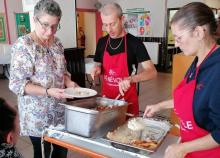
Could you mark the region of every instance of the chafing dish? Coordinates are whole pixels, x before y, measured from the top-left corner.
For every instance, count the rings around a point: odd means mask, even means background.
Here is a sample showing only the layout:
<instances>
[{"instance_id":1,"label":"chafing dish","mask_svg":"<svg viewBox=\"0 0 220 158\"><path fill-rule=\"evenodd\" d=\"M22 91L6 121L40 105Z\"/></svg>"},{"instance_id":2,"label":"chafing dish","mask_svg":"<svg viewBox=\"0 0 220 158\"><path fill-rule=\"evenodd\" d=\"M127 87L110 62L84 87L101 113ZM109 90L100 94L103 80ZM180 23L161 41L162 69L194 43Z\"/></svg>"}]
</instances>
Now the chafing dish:
<instances>
[{"instance_id":1,"label":"chafing dish","mask_svg":"<svg viewBox=\"0 0 220 158\"><path fill-rule=\"evenodd\" d=\"M68 132L79 135L87 137L100 137L104 135L110 130L112 130L118 126L124 124L126 121L126 114L128 103L124 101L111 99L100 97L95 97L93 98L85 99L74 101L64 103L60 103L60 104L65 106L65 127ZM110 108L105 110L100 111L95 108L98 106L106 106L106 107L114 105L114 108Z\"/></svg>"}]
</instances>

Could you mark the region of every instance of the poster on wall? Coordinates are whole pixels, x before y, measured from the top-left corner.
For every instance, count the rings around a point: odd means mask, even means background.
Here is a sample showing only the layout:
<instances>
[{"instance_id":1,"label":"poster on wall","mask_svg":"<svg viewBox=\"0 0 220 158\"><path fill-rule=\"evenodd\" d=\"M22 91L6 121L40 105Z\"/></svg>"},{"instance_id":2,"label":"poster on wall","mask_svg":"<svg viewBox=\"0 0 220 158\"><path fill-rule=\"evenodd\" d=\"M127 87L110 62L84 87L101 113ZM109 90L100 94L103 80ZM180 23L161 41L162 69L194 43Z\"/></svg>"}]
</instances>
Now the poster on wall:
<instances>
[{"instance_id":1,"label":"poster on wall","mask_svg":"<svg viewBox=\"0 0 220 158\"><path fill-rule=\"evenodd\" d=\"M25 35L31 32L30 26L29 13L15 13L16 18L16 22L17 36L18 37Z\"/></svg>"},{"instance_id":2,"label":"poster on wall","mask_svg":"<svg viewBox=\"0 0 220 158\"><path fill-rule=\"evenodd\" d=\"M138 14L126 13L128 14L124 14L125 20L124 26L125 26L126 31L130 33L135 36L138 34Z\"/></svg>"},{"instance_id":3,"label":"poster on wall","mask_svg":"<svg viewBox=\"0 0 220 158\"><path fill-rule=\"evenodd\" d=\"M146 13L139 13L138 16L138 36L143 36L145 37L150 35L150 30L151 32L150 25L150 21L151 23L149 13L145 12Z\"/></svg>"},{"instance_id":4,"label":"poster on wall","mask_svg":"<svg viewBox=\"0 0 220 158\"><path fill-rule=\"evenodd\" d=\"M131 35L142 37L146 37L150 35L151 31L150 25L151 25L150 13L148 11L136 12L132 12L130 9L128 13L124 13L125 21L125 28L127 32L133 34Z\"/></svg>"},{"instance_id":5,"label":"poster on wall","mask_svg":"<svg viewBox=\"0 0 220 158\"><path fill-rule=\"evenodd\" d=\"M7 41L6 34L5 18L5 17L4 13L0 13L0 42L4 43L5 42Z\"/></svg>"}]
</instances>

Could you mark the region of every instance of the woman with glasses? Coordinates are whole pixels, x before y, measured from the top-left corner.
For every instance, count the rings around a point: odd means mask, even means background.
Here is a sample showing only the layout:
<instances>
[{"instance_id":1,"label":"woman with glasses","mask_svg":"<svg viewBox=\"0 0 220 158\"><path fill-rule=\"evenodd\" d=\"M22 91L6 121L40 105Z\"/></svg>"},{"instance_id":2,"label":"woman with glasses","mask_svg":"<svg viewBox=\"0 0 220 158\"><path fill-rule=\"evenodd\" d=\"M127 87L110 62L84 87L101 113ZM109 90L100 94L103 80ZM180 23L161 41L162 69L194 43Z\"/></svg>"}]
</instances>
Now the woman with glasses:
<instances>
[{"instance_id":1,"label":"woman with glasses","mask_svg":"<svg viewBox=\"0 0 220 158\"><path fill-rule=\"evenodd\" d=\"M124 98L127 102L132 103L128 107L128 112L138 116L139 111L138 98L136 87L136 83L154 78L157 73L155 68L153 64L143 43L138 39L134 36L129 33L125 33L124 22L124 18L122 14L122 10L120 6L116 3L108 3L101 8L101 17L104 28L108 34L104 37L99 39L97 46L94 60L96 63L91 73L92 78L93 78L101 73L103 74L103 78L102 95L113 99L120 95L120 99ZM137 73L137 67L139 63L142 67L142 71Z\"/></svg>"},{"instance_id":2,"label":"woman with glasses","mask_svg":"<svg viewBox=\"0 0 220 158\"><path fill-rule=\"evenodd\" d=\"M145 116L150 117L155 113L163 109L174 108L180 122L180 129L181 143L168 146L165 152L164 158L219 158L220 154L220 86L220 49L216 42L215 36L216 34L217 24L212 9L200 2L194 2L186 5L177 12L172 19L171 23L171 27L175 40L175 45L181 49L185 55L194 55L196 57L186 73L185 77L175 89L173 95L173 100L164 101L154 105L147 106L145 110Z\"/></svg>"},{"instance_id":3,"label":"woman with glasses","mask_svg":"<svg viewBox=\"0 0 220 158\"><path fill-rule=\"evenodd\" d=\"M34 7L34 17L35 30L29 34L17 39L12 48L12 55L9 87L18 97L18 105L20 117L21 136L29 136L34 148L34 158L41 158L41 135L43 130L51 125L55 126L64 123L64 107L57 103L64 101L67 97L64 93L64 87L74 87L78 85L70 80L70 76L66 69L65 62L63 45L55 35L56 31L60 28L59 23L61 18L62 12L58 4L53 0L40 0ZM53 148L52 157L65 158L68 150L53 144ZM45 156L48 158L50 154L51 147L50 143L45 143Z\"/></svg>"}]
</instances>

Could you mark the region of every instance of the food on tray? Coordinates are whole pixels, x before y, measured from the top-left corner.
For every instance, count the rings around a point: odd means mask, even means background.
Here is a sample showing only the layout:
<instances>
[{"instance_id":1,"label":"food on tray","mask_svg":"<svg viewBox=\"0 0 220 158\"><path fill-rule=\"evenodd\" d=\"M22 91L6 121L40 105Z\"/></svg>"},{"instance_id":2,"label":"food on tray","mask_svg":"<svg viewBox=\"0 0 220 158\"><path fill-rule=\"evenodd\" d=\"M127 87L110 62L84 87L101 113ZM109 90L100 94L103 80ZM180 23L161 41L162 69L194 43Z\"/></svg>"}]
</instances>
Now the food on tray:
<instances>
[{"instance_id":1,"label":"food on tray","mask_svg":"<svg viewBox=\"0 0 220 158\"><path fill-rule=\"evenodd\" d=\"M127 128L123 129L123 132L118 132L117 131L118 130L120 130L121 131L120 126L117 130L112 132L108 132L107 134L107 138L111 140L112 140L122 143L138 147L143 148L149 149L153 149L157 147L158 144L157 141L149 139L150 138L145 138L144 140L140 140L138 135L139 134Z\"/></svg>"},{"instance_id":2,"label":"food on tray","mask_svg":"<svg viewBox=\"0 0 220 158\"><path fill-rule=\"evenodd\" d=\"M109 106L102 105L99 105L93 109L99 111L109 110L119 107L116 105L107 105Z\"/></svg>"},{"instance_id":3,"label":"food on tray","mask_svg":"<svg viewBox=\"0 0 220 158\"><path fill-rule=\"evenodd\" d=\"M150 149L155 149L158 145L159 144L155 141L151 140L134 140L136 141L132 141L131 144L138 147Z\"/></svg>"},{"instance_id":4,"label":"food on tray","mask_svg":"<svg viewBox=\"0 0 220 158\"><path fill-rule=\"evenodd\" d=\"M127 123L123 125L118 127L118 128L111 132L108 132L106 136L109 141L116 143L118 143L127 147L128 147L132 146L133 148L137 147L135 148L151 151L155 151L158 147L159 145L166 135L170 128L170 127L167 121L159 121L147 119L145 117L145 119L138 117L139 118L134 118L130 119Z\"/></svg>"},{"instance_id":5,"label":"food on tray","mask_svg":"<svg viewBox=\"0 0 220 158\"><path fill-rule=\"evenodd\" d=\"M135 119L130 119L128 122L128 128L135 131L139 131L144 129L145 125L145 122L144 124L143 119L139 118L133 118Z\"/></svg>"}]
</instances>

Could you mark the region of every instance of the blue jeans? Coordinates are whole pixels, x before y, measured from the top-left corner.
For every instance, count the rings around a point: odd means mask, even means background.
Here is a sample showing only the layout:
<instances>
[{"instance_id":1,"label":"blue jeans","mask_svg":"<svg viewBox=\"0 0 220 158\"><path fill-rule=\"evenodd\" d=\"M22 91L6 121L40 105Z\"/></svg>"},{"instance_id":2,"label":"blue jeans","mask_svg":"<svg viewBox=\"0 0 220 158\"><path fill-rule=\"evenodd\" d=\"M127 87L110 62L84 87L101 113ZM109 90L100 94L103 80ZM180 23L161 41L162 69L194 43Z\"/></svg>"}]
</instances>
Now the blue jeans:
<instances>
[{"instance_id":1,"label":"blue jeans","mask_svg":"<svg viewBox=\"0 0 220 158\"><path fill-rule=\"evenodd\" d=\"M52 144L48 142L44 141L44 150L45 158L49 158L51 152L52 152L51 158L66 158L67 156L67 151L68 151L67 149L62 147L55 144ZM34 158L42 158L41 143L41 138L39 137L33 137L31 136L29 137L33 145L34 154ZM53 146L53 150L51 151L51 145Z\"/></svg>"}]
</instances>

